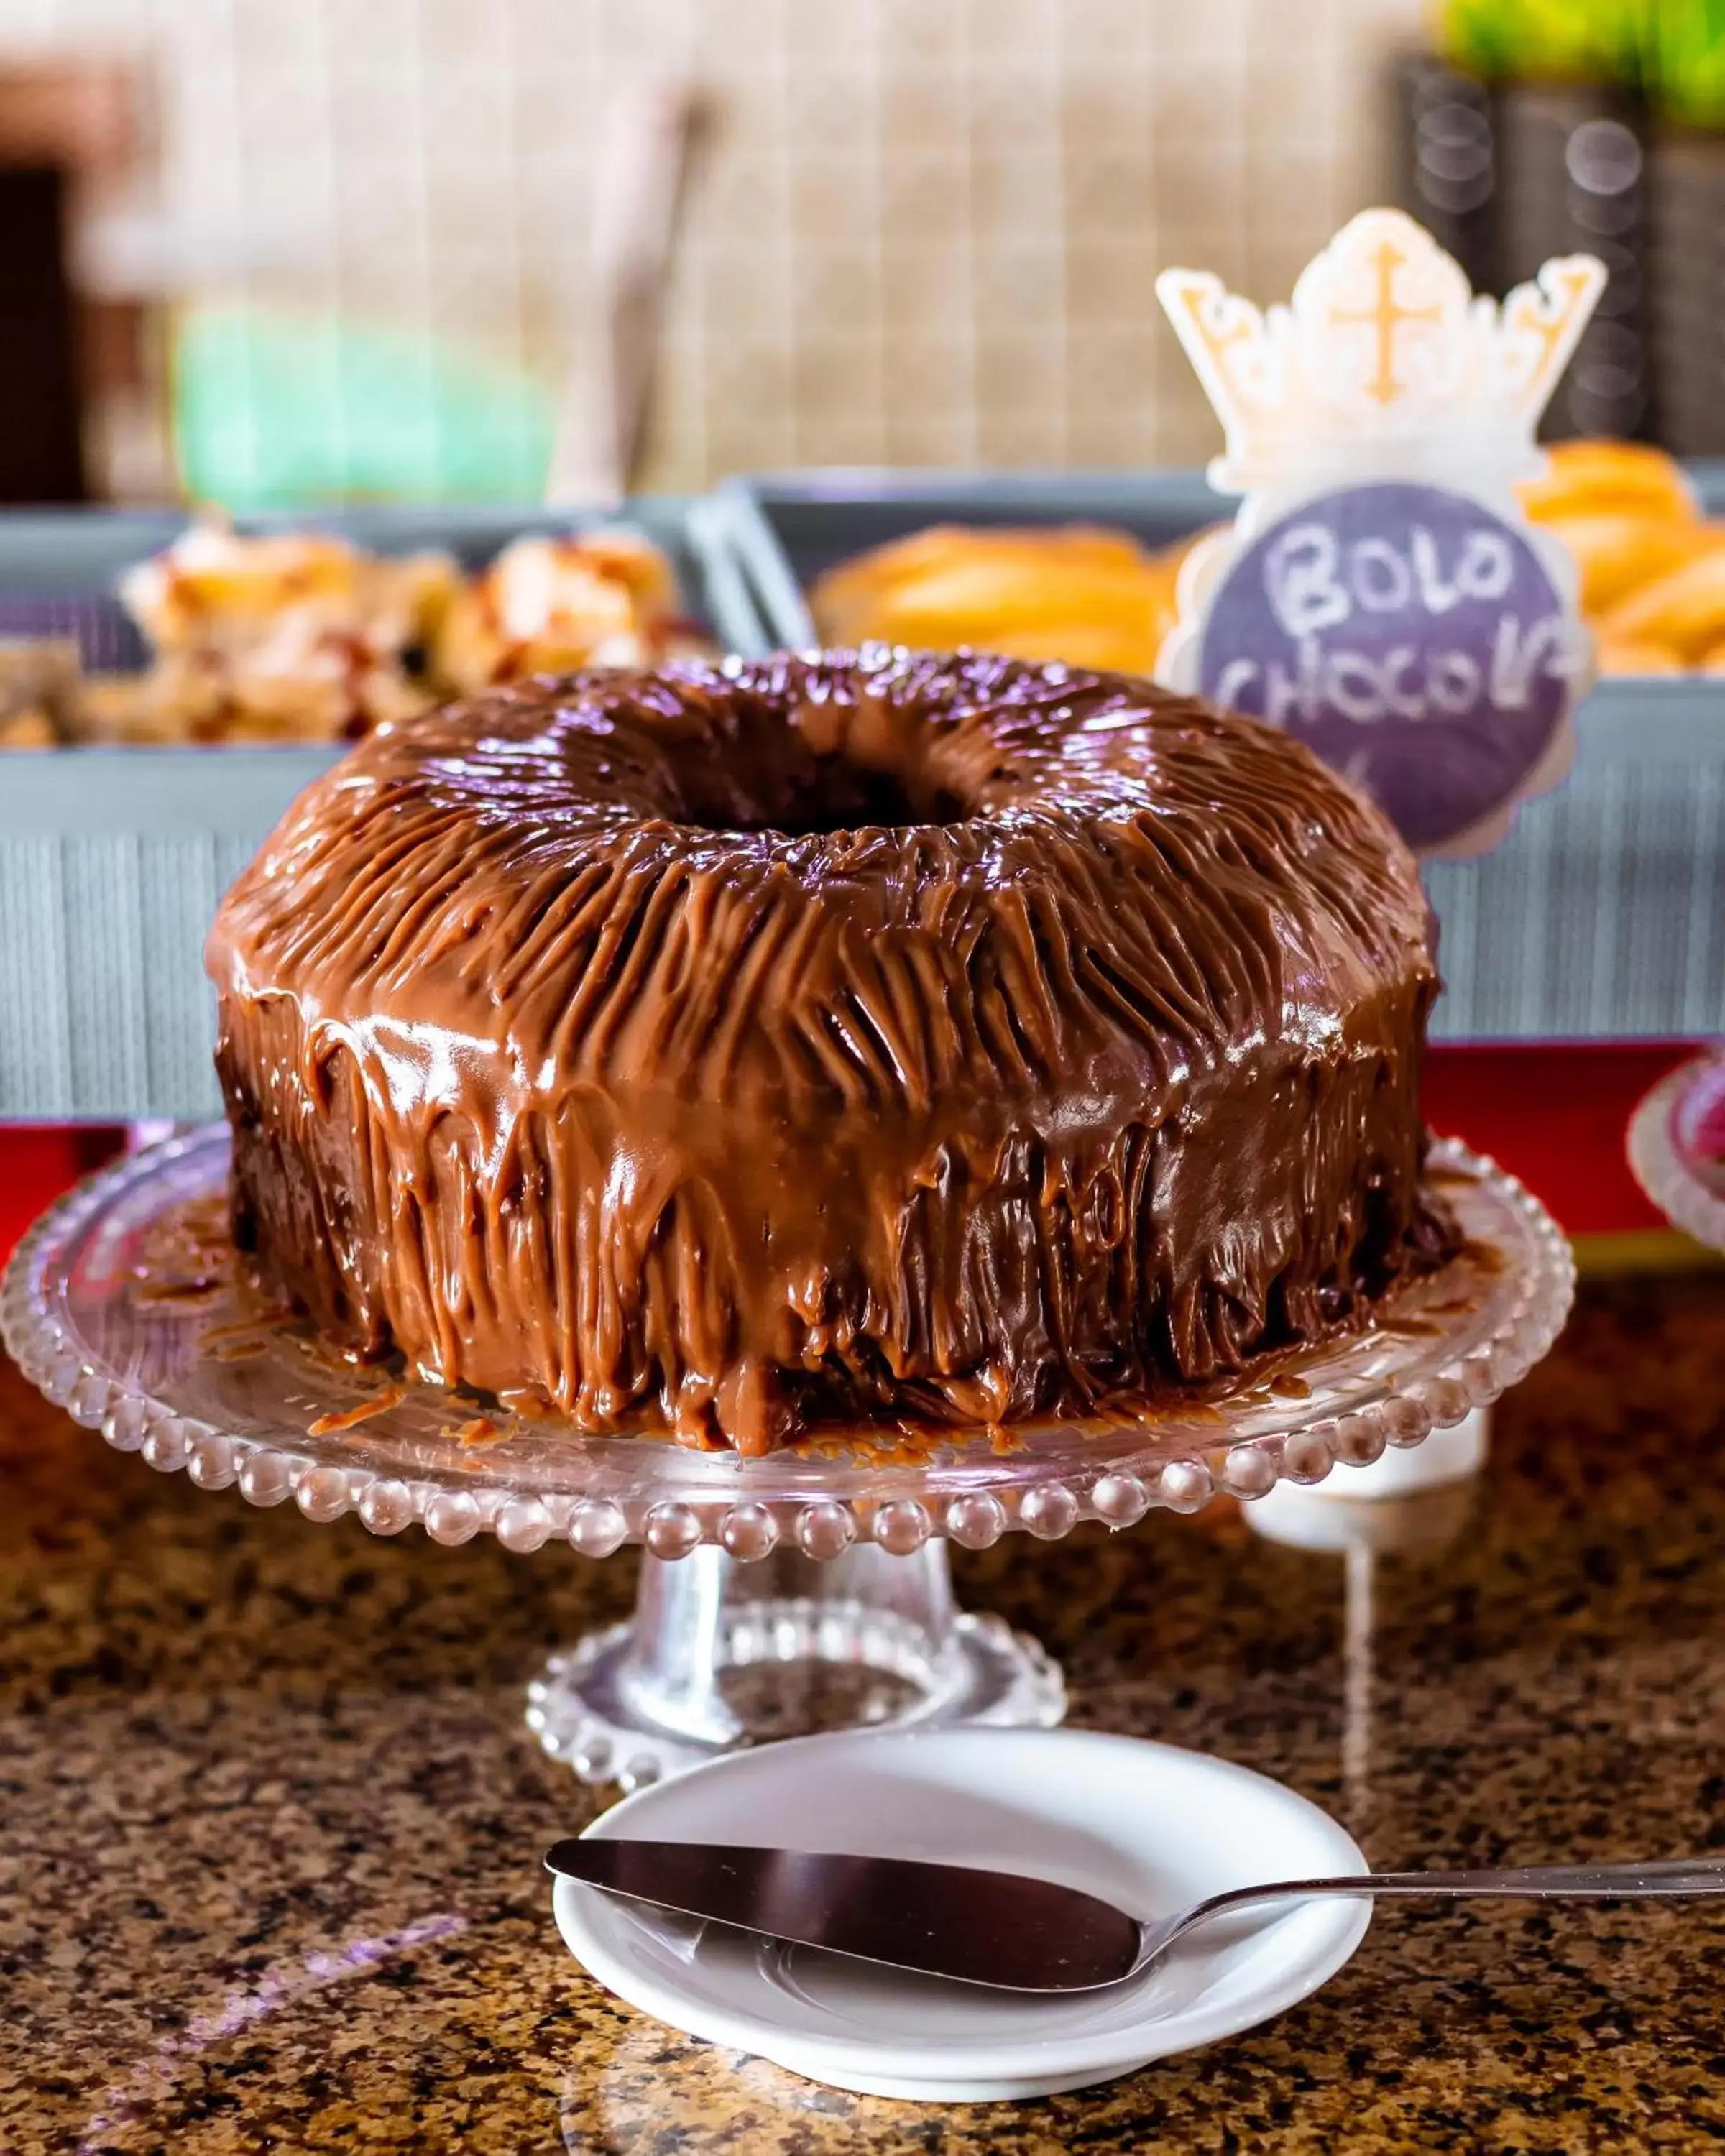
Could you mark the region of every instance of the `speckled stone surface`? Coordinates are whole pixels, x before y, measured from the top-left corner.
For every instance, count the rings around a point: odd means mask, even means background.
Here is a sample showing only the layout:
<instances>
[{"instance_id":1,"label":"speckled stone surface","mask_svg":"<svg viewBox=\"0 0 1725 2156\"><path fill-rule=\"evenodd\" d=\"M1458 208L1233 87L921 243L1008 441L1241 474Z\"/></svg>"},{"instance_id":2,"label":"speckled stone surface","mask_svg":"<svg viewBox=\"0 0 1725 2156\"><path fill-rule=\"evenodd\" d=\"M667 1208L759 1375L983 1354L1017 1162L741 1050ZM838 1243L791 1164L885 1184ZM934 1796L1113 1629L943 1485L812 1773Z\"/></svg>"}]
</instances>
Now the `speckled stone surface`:
<instances>
[{"instance_id":1,"label":"speckled stone surface","mask_svg":"<svg viewBox=\"0 0 1725 2156\"><path fill-rule=\"evenodd\" d=\"M54 1414L4 1367L0 1403L0 2148L7 2151L554 2151L850 2156L850 2152L1692 2150L1725 2143L1725 1917L1706 1907L1384 1911L1356 1959L1318 1996L1269 2027L1091 2092L1029 2104L934 2111L839 2095L683 2038L610 2001L567 1957L552 1928L539 1854L594 1804L538 1753L521 1727L521 1683L542 1651L625 1608L631 1562L373 1541L354 1520L324 1527L155 1475ZM1476 1497L1414 1507L1411 1548L1362 1562L1271 1545L1230 1508L1046 1548L1017 1539L957 1566L965 1597L1038 1631L1068 1667L1075 1721L1209 1748L1286 1780L1343 1816L1381 1864L1681 1853L1725 1840L1725 1283L1719 1276L1589 1286L1559 1351L1500 1409L1491 1472Z\"/></svg>"}]
</instances>

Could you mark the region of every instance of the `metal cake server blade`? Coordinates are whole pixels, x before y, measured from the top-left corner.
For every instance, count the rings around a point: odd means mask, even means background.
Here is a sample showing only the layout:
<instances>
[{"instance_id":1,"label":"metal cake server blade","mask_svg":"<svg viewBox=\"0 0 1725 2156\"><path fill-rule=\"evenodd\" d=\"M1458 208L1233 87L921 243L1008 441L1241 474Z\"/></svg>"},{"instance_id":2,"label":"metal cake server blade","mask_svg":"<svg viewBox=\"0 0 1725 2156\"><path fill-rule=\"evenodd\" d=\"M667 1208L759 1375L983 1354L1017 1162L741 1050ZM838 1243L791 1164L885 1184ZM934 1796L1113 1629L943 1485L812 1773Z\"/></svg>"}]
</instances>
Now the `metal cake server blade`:
<instances>
[{"instance_id":1,"label":"metal cake server blade","mask_svg":"<svg viewBox=\"0 0 1725 2156\"><path fill-rule=\"evenodd\" d=\"M1036 1878L911 1860L619 1839L560 1840L546 1856L547 1870L608 1892L785 1941L925 1974L1019 1990L1086 1990L1118 1981L1130 1973L1140 1951L1142 1928L1137 1920L1097 1897Z\"/></svg>"},{"instance_id":2,"label":"metal cake server blade","mask_svg":"<svg viewBox=\"0 0 1725 2156\"><path fill-rule=\"evenodd\" d=\"M1030 1876L922 1861L637 1840L582 1838L558 1841L544 1860L552 1872L610 1893L762 1936L903 1969L998 1989L1053 1994L1100 1989L1143 1972L1194 1927L1223 1912L1258 1904L1318 1897L1450 1898L1692 1898L1725 1897L1725 1857L1579 1866L1509 1866L1462 1871L1424 1871L1262 1883L1216 1895L1163 1918L1142 1921L1091 1893Z\"/></svg>"}]
</instances>

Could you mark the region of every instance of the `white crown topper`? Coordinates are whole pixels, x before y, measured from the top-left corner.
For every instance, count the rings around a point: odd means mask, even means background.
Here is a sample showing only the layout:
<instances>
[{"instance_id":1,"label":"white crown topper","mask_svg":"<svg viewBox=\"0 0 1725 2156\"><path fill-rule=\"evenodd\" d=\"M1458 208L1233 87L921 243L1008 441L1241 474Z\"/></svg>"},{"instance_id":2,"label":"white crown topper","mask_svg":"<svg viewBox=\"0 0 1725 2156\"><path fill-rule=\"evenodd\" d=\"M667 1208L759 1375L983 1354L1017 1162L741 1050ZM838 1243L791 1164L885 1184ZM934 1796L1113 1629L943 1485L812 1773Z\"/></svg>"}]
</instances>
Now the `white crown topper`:
<instances>
[{"instance_id":1,"label":"white crown topper","mask_svg":"<svg viewBox=\"0 0 1725 2156\"><path fill-rule=\"evenodd\" d=\"M1462 269L1414 220L1395 210L1372 209L1357 215L1301 274L1290 303L1260 311L1209 273L1172 269L1158 276L1156 290L1224 427L1227 449L1210 470L1219 490L1283 493L1336 468L1339 450L1355 473L1376 468L1404 475L1466 473L1471 487L1506 486L1539 469L1533 433L1604 285L1605 270L1590 256L1553 259L1501 303L1473 294Z\"/></svg>"}]
</instances>

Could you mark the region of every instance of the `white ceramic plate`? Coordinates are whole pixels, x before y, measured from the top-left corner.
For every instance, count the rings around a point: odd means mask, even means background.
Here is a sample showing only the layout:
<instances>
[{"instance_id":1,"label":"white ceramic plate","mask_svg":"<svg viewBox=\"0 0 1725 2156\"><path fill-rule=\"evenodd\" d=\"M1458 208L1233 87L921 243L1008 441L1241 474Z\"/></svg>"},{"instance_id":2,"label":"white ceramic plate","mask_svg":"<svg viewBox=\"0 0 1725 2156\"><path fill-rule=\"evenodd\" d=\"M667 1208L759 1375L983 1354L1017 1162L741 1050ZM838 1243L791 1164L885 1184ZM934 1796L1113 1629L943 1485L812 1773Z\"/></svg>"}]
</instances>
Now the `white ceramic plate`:
<instances>
[{"instance_id":1,"label":"white ceramic plate","mask_svg":"<svg viewBox=\"0 0 1725 2156\"><path fill-rule=\"evenodd\" d=\"M1104 1895L1137 1913L1161 1913L1242 1883L1365 1870L1353 1840L1315 1805L1264 1777L1214 1758L1158 1744L1088 1732L968 1728L922 1733L846 1732L780 1743L722 1758L630 1797L596 1821L588 1834L897 1855L1031 1872ZM845 2090L928 2102L1014 2099L1090 2085L1260 2023L1311 1994L1352 1956L1371 1918L1366 1902L1320 1900L1221 1919L1194 1934L1140 1979L1103 1993L1049 2000L967 1988L760 1942L557 1880L553 1909L565 1943L593 1976L627 2002L682 2030Z\"/></svg>"}]
</instances>

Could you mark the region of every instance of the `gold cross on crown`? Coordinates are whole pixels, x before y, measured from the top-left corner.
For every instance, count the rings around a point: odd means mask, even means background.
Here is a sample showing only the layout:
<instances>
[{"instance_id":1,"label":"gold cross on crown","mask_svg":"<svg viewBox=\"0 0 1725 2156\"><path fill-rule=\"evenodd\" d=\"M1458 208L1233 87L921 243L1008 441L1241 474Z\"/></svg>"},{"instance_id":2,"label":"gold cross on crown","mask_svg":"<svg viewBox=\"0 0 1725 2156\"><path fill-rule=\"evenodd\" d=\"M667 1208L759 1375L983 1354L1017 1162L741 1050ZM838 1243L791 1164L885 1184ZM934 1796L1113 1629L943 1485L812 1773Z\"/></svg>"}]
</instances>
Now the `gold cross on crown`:
<instances>
[{"instance_id":1,"label":"gold cross on crown","mask_svg":"<svg viewBox=\"0 0 1725 2156\"><path fill-rule=\"evenodd\" d=\"M1373 305L1363 309L1346 310L1332 305L1327 311L1328 321L1336 326L1370 325L1375 329L1375 371L1364 385L1366 393L1386 407L1401 395L1409 385L1394 371L1398 331L1405 322L1436 323L1443 312L1437 302L1423 306L1404 306L1397 302L1395 290L1397 271L1408 266L1411 257L1388 237L1380 241L1370 259L1375 274L1375 293Z\"/></svg>"}]
</instances>

